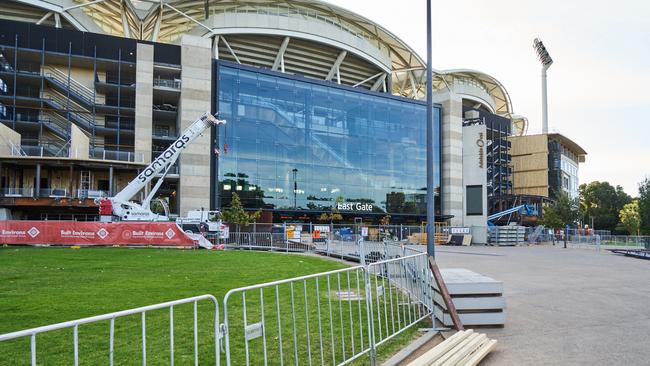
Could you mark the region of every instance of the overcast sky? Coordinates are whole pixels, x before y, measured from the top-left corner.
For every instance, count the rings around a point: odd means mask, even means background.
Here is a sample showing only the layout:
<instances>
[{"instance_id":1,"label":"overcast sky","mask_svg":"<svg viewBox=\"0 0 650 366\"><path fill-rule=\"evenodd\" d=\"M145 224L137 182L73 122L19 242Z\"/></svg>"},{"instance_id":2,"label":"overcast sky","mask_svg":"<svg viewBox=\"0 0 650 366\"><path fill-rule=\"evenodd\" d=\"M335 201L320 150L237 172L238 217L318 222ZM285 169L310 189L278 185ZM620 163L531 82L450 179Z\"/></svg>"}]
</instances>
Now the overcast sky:
<instances>
[{"instance_id":1,"label":"overcast sky","mask_svg":"<svg viewBox=\"0 0 650 366\"><path fill-rule=\"evenodd\" d=\"M510 95L515 113L528 117L530 124L529 134L541 132L541 99L540 66L532 47L533 38L541 37L555 62L548 72L549 124L551 131L563 133L588 151L587 162L580 167L580 183L599 180L622 186L632 196L638 196L638 183L650 174L650 19L650 1L640 0L571 0L522 1L510 0L461 0L445 1L433 0L433 67L437 69L468 68L480 70L495 77L503 83ZM382 25L416 50L422 57L426 57L426 0L326 0L365 16Z\"/></svg>"}]
</instances>

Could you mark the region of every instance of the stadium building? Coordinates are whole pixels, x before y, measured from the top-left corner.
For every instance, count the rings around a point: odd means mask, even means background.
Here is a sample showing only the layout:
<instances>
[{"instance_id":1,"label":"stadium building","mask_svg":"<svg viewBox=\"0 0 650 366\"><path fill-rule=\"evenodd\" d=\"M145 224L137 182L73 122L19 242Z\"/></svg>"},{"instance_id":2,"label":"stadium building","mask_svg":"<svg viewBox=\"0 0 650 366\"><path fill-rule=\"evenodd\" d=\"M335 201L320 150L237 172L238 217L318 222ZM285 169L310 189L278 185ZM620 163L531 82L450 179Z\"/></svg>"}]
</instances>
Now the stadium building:
<instances>
[{"instance_id":1,"label":"stadium building","mask_svg":"<svg viewBox=\"0 0 650 366\"><path fill-rule=\"evenodd\" d=\"M418 223L426 218L426 89L431 87L435 99L436 155L435 192L437 220L448 220L452 225L485 228L487 214L513 193L509 135L525 135L528 120L514 115L510 99L502 83L487 74L472 70L434 71L434 79L427 83L424 61L413 49L380 25L347 10L319 1L170 1L64 0L55 5L44 0L2 1L0 28L0 165L0 201L5 214L18 218L59 218L92 219L97 214L93 198L116 193L165 148L197 117L207 110L218 112L229 123L189 146L161 188L159 198L176 215L201 207L227 207L235 192L248 210L263 209L262 222L313 221L336 206L349 223L359 218L376 223L389 214L393 223Z\"/></svg>"}]
</instances>

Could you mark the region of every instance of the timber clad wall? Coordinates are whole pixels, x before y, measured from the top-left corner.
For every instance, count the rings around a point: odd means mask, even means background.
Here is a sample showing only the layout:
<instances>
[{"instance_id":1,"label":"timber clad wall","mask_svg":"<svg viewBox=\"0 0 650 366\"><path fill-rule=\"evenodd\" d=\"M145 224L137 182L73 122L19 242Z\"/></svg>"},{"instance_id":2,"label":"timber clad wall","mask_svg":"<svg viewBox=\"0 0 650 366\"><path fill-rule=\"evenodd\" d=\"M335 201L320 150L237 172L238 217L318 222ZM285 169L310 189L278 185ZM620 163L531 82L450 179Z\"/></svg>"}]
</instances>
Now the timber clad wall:
<instances>
[{"instance_id":1,"label":"timber clad wall","mask_svg":"<svg viewBox=\"0 0 650 366\"><path fill-rule=\"evenodd\" d=\"M514 136L510 138L512 145L511 150L513 169L513 181L514 193L517 194L549 196L548 175L548 140L547 135L532 135L530 136Z\"/></svg>"}]
</instances>

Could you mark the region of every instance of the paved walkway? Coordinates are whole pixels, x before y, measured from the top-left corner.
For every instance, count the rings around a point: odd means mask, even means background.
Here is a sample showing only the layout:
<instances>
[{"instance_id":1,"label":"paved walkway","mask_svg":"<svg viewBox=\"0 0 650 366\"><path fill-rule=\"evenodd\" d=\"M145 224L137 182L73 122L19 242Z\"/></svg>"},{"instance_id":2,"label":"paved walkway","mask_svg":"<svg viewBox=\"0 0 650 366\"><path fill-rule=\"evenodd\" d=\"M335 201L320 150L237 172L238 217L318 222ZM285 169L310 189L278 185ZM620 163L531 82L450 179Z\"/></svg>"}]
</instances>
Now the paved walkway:
<instances>
[{"instance_id":1,"label":"paved walkway","mask_svg":"<svg viewBox=\"0 0 650 366\"><path fill-rule=\"evenodd\" d=\"M507 305L506 327L499 329L484 329L489 336L499 341L498 348L480 365L650 365L650 261L614 255L606 251L599 252L588 249L565 249L549 246L528 247L438 247L437 261L442 268L467 268L504 282Z\"/></svg>"}]
</instances>

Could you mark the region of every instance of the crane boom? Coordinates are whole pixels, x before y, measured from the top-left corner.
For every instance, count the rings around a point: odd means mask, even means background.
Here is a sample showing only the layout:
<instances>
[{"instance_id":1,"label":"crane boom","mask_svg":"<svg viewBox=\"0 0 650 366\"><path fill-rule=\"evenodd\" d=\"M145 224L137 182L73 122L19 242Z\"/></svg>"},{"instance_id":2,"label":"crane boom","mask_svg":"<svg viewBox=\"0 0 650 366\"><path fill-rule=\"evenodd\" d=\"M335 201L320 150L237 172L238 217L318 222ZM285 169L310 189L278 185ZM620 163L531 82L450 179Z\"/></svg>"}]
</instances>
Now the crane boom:
<instances>
[{"instance_id":1,"label":"crane boom","mask_svg":"<svg viewBox=\"0 0 650 366\"><path fill-rule=\"evenodd\" d=\"M498 212L487 217L488 223L492 222L492 221L507 215L524 210L525 210L527 216L528 215L532 215L535 210L535 207L526 204L522 204L500 212Z\"/></svg>"},{"instance_id":2,"label":"crane boom","mask_svg":"<svg viewBox=\"0 0 650 366\"><path fill-rule=\"evenodd\" d=\"M141 190L159 173L164 173L162 179L163 179L171 167L186 148L190 144L204 132L211 127L226 123L226 120L221 120L207 112L193 123L182 133L178 139L174 142L150 164L144 169L123 189L113 197L103 199L102 203L105 211L106 206L111 206L112 214L119 217L122 220L133 221L163 221L169 218L152 213L149 206L151 199L161 184L157 184L147 198L140 204L130 201ZM100 211L102 211L102 206L100 203ZM110 205L106 203L110 200Z\"/></svg>"}]
</instances>

